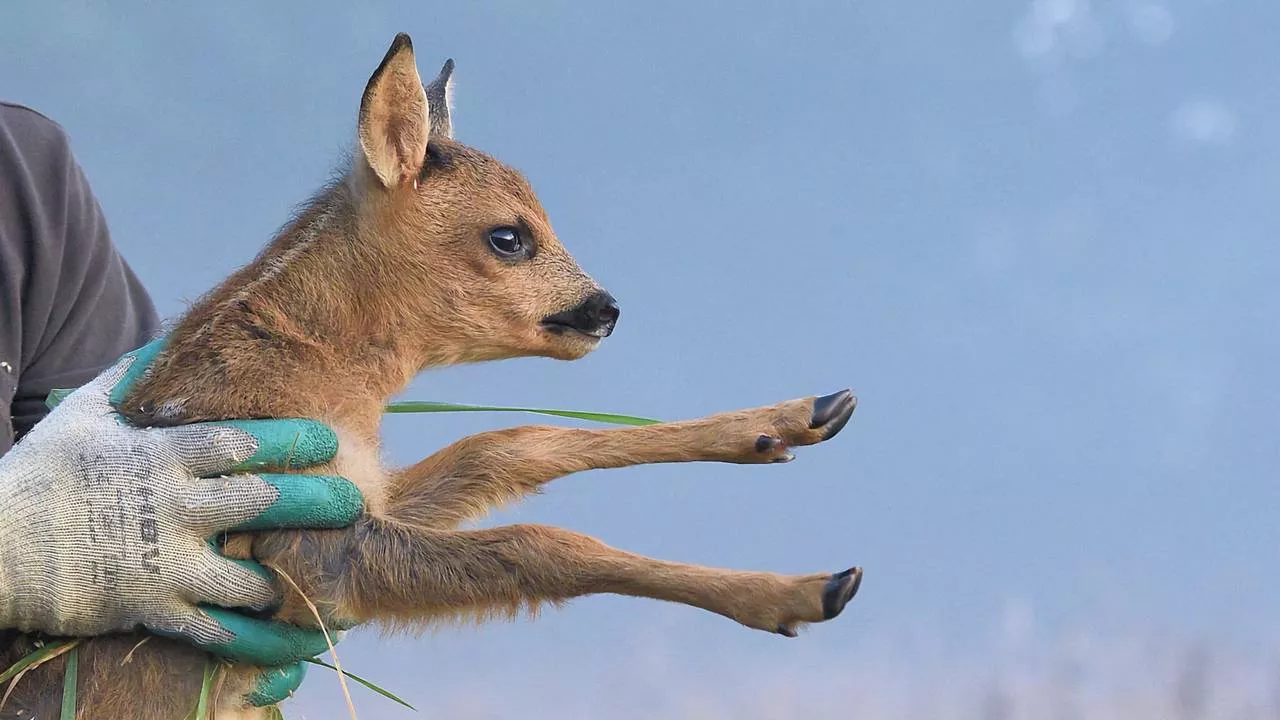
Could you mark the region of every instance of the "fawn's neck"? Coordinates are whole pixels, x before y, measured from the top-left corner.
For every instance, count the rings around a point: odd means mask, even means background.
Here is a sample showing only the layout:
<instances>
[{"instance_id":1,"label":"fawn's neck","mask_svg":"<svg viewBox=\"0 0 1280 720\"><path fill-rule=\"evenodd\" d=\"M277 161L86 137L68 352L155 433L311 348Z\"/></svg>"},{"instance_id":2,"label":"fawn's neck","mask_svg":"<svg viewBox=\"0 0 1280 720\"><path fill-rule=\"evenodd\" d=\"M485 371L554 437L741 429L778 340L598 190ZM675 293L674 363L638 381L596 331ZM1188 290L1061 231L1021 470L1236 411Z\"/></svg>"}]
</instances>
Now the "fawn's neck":
<instances>
[{"instance_id":1,"label":"fawn's neck","mask_svg":"<svg viewBox=\"0 0 1280 720\"><path fill-rule=\"evenodd\" d=\"M224 284L191 309L173 332L164 359L131 405L156 424L225 418L298 416L337 420L359 431L375 434L385 401L403 389L424 366L420 343L397 313L391 279L384 277L385 260L360 249L348 200L339 186L318 197L255 261L233 274Z\"/></svg>"}]
</instances>

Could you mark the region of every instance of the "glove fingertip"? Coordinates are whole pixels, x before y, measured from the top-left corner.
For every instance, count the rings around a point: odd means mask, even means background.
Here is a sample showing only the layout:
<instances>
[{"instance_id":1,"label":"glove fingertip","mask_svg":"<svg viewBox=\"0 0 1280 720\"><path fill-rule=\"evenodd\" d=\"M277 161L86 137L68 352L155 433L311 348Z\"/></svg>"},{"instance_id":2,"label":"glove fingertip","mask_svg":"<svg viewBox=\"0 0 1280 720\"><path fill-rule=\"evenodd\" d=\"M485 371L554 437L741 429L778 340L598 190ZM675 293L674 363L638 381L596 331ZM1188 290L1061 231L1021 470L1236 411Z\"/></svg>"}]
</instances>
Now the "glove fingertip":
<instances>
[{"instance_id":1,"label":"glove fingertip","mask_svg":"<svg viewBox=\"0 0 1280 720\"><path fill-rule=\"evenodd\" d=\"M212 424L236 428L252 436L257 442L258 447L252 456L233 467L233 471L253 471L269 468L302 469L329 462L336 456L339 446L337 435L329 426L314 420L297 418L266 420L229 420Z\"/></svg>"},{"instance_id":2,"label":"glove fingertip","mask_svg":"<svg viewBox=\"0 0 1280 720\"><path fill-rule=\"evenodd\" d=\"M363 496L355 485L345 478L337 476L276 474L262 474L257 478L277 489L279 496L277 500L260 515L237 526L234 530L299 529L327 529L347 527L364 512Z\"/></svg>"},{"instance_id":3,"label":"glove fingertip","mask_svg":"<svg viewBox=\"0 0 1280 720\"><path fill-rule=\"evenodd\" d=\"M277 704L287 699L300 687L307 673L307 664L302 661L293 664L263 669L256 679L253 690L245 695L246 703L256 707L264 707Z\"/></svg>"},{"instance_id":4,"label":"glove fingertip","mask_svg":"<svg viewBox=\"0 0 1280 720\"><path fill-rule=\"evenodd\" d=\"M168 335L163 335L122 356L121 359L128 358L132 360L124 375L111 389L109 396L109 402L114 407L119 407L135 383L141 379L155 359L164 349L169 339Z\"/></svg>"},{"instance_id":5,"label":"glove fingertip","mask_svg":"<svg viewBox=\"0 0 1280 720\"><path fill-rule=\"evenodd\" d=\"M318 656L328 650L328 644L322 631L289 624L284 622L256 619L222 608L201 605L201 610L216 622L232 638L225 642L204 644L205 650L236 661L263 666L281 666L307 658Z\"/></svg>"}]
</instances>

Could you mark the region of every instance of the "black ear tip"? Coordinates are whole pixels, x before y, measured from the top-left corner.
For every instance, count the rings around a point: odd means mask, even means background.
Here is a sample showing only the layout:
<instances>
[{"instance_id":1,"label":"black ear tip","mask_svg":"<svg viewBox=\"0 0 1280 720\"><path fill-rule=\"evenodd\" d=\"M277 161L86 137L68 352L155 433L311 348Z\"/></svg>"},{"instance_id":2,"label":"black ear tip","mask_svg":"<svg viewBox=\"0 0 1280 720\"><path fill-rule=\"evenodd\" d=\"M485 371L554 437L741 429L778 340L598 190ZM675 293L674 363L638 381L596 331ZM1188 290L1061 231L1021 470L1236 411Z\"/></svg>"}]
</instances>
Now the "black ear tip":
<instances>
[{"instance_id":1,"label":"black ear tip","mask_svg":"<svg viewBox=\"0 0 1280 720\"><path fill-rule=\"evenodd\" d=\"M412 41L410 36L406 33L400 31L395 37L392 44L392 50L396 50L407 49L412 50Z\"/></svg>"},{"instance_id":2,"label":"black ear tip","mask_svg":"<svg viewBox=\"0 0 1280 720\"><path fill-rule=\"evenodd\" d=\"M454 62L452 58L448 58L445 62L442 68L433 84L446 83L450 80L454 70Z\"/></svg>"}]
</instances>

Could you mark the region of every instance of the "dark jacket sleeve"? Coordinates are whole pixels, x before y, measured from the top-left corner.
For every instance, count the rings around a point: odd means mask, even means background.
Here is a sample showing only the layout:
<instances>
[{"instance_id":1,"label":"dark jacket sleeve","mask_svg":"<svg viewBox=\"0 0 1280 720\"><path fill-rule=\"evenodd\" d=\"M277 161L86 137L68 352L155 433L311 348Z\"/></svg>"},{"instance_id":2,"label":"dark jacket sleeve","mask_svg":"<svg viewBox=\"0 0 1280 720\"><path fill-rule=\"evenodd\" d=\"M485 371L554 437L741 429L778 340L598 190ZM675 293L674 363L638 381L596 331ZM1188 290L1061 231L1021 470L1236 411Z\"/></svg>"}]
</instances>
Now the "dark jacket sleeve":
<instances>
[{"instance_id":1,"label":"dark jacket sleeve","mask_svg":"<svg viewBox=\"0 0 1280 720\"><path fill-rule=\"evenodd\" d=\"M0 351L7 351L17 383L10 410L14 434L18 439L46 414L44 400L50 389L82 385L124 353L143 344L158 330L158 320L152 301L111 240L103 214L62 128L42 115L21 106L0 104Z\"/></svg>"}]
</instances>

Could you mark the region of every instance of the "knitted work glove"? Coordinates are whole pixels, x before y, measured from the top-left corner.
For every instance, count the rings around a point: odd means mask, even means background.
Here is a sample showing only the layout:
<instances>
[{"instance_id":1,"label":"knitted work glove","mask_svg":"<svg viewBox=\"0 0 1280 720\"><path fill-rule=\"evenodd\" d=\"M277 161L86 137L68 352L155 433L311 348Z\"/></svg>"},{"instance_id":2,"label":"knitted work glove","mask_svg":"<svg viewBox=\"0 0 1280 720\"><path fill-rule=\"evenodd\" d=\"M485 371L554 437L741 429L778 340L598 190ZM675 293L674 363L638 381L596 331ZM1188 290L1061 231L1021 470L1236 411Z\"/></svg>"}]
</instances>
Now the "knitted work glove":
<instances>
[{"instance_id":1,"label":"knitted work glove","mask_svg":"<svg viewBox=\"0 0 1280 720\"><path fill-rule=\"evenodd\" d=\"M363 511L359 491L344 478L245 472L266 466L303 467L329 461L337 451L337 439L327 426L306 420L231 421L149 429L129 425L113 408L162 347L163 338L127 355L86 385L71 393L0 461L0 627L63 636L86 636L138 629L188 641L205 650L233 660L269 667L249 701L262 705L283 700L301 681L306 667L297 661L328 650L321 631L252 618L229 608L265 609L281 599L271 575L259 564L222 558L209 539L222 531L346 526Z\"/></svg>"}]
</instances>

